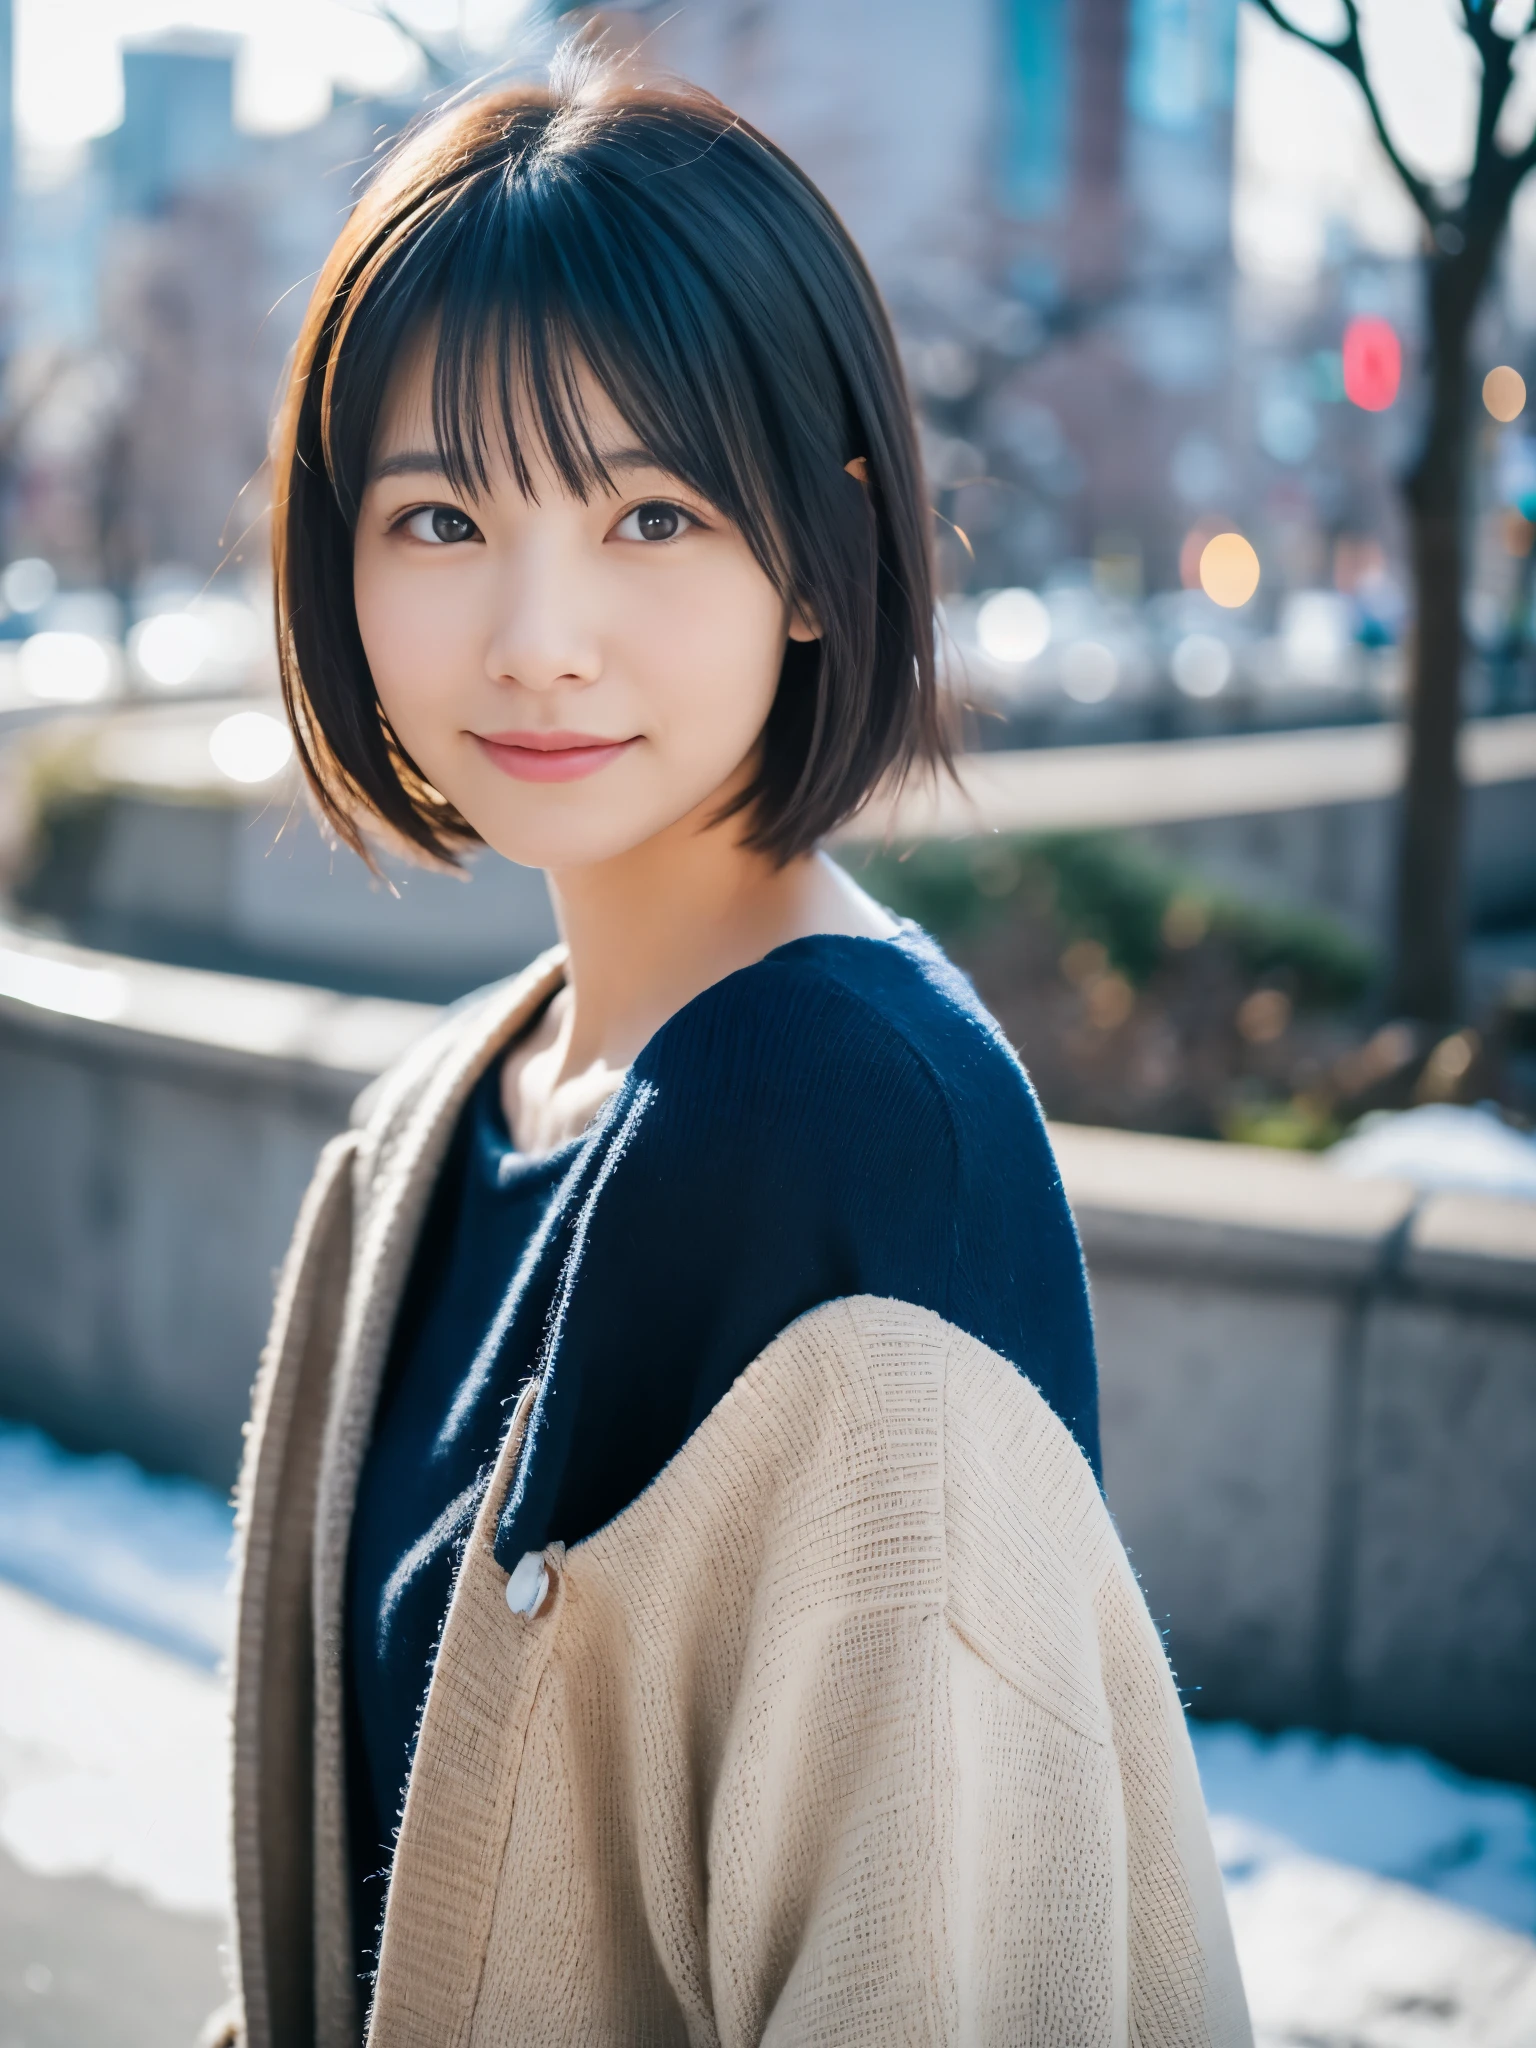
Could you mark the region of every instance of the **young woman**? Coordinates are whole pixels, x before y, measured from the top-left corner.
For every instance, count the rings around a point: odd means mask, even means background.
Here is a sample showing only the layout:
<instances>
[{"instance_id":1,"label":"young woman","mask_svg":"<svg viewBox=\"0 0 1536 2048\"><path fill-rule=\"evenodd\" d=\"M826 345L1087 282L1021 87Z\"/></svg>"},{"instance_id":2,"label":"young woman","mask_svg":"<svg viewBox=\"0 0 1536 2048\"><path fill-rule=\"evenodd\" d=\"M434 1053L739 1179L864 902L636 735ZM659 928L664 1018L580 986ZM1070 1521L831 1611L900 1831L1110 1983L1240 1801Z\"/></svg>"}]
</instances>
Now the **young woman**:
<instances>
[{"instance_id":1,"label":"young woman","mask_svg":"<svg viewBox=\"0 0 1536 2048\"><path fill-rule=\"evenodd\" d=\"M254 2048L680 2043L1232 2044L1249 2037L1194 1767L1165 1659L1099 1495L1094 1354L1082 1259L1035 1099L1008 1045L934 944L867 898L818 848L882 781L942 760L925 496L895 347L873 283L826 202L773 146L706 96L588 79L485 96L441 114L385 164L317 283L278 434L276 556L286 701L314 795L344 840L380 832L438 862L478 844L547 872L564 943L519 976L468 1000L375 1088L320 1163L284 1274L242 1481L235 1788L240 2036Z\"/></svg>"}]
</instances>

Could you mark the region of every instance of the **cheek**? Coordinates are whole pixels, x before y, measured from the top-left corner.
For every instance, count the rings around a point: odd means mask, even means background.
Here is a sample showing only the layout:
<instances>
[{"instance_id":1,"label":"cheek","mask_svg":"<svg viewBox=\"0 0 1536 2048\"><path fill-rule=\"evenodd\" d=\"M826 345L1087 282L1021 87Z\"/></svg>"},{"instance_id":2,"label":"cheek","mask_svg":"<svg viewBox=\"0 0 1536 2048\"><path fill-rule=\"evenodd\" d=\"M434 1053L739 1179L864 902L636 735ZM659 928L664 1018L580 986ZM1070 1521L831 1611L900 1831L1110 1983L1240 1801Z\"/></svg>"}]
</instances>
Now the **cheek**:
<instances>
[{"instance_id":1,"label":"cheek","mask_svg":"<svg viewBox=\"0 0 1536 2048\"><path fill-rule=\"evenodd\" d=\"M750 570L702 579L691 589L657 594L635 646L637 664L643 664L650 696L664 728L660 736L676 757L716 768L721 780L737 766L758 736L772 706L783 658L784 632L781 601L753 564Z\"/></svg>"},{"instance_id":2,"label":"cheek","mask_svg":"<svg viewBox=\"0 0 1536 2048\"><path fill-rule=\"evenodd\" d=\"M359 548L354 566L354 600L363 649L382 708L410 751L420 760L431 748L431 707L444 703L444 683L463 663L456 641L464 632L463 608L444 604L435 578L414 578L395 563L378 561L367 548Z\"/></svg>"}]
</instances>

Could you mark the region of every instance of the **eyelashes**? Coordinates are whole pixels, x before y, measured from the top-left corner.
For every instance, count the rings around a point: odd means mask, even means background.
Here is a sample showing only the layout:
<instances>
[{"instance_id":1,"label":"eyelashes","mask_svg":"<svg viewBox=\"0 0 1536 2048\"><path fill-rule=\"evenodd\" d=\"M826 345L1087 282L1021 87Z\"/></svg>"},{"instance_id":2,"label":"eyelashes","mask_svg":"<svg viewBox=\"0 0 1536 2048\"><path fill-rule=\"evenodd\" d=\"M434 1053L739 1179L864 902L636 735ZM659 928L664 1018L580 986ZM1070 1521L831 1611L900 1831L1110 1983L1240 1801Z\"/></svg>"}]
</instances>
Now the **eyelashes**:
<instances>
[{"instance_id":1,"label":"eyelashes","mask_svg":"<svg viewBox=\"0 0 1536 2048\"><path fill-rule=\"evenodd\" d=\"M614 529L615 536L627 540L653 544L664 543L680 537L683 532L701 523L683 507L669 500L646 500L622 517Z\"/></svg>"},{"instance_id":2,"label":"eyelashes","mask_svg":"<svg viewBox=\"0 0 1536 2048\"><path fill-rule=\"evenodd\" d=\"M452 546L482 537L469 516L448 504L415 508L396 521L392 530L408 533L413 538L429 546Z\"/></svg>"},{"instance_id":3,"label":"eyelashes","mask_svg":"<svg viewBox=\"0 0 1536 2048\"><path fill-rule=\"evenodd\" d=\"M647 499L626 512L611 531L614 538L645 545L663 545L681 538L688 530L705 528L703 518L671 499ZM397 516L389 528L429 547L449 547L482 540L484 536L469 515L449 503L413 507Z\"/></svg>"}]
</instances>

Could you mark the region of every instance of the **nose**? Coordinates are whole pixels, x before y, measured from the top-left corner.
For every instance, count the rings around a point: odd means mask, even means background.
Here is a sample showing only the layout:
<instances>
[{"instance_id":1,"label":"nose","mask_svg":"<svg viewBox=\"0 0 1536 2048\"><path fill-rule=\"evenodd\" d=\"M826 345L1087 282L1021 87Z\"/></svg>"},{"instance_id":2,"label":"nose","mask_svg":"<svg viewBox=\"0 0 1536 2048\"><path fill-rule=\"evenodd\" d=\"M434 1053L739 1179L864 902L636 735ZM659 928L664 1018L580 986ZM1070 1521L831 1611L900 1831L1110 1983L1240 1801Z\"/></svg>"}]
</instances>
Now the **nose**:
<instances>
[{"instance_id":1,"label":"nose","mask_svg":"<svg viewBox=\"0 0 1536 2048\"><path fill-rule=\"evenodd\" d=\"M498 588L498 599L486 651L486 669L493 680L541 693L584 686L598 680L602 666L596 604L572 552L556 546L527 551L517 563L508 563Z\"/></svg>"}]
</instances>

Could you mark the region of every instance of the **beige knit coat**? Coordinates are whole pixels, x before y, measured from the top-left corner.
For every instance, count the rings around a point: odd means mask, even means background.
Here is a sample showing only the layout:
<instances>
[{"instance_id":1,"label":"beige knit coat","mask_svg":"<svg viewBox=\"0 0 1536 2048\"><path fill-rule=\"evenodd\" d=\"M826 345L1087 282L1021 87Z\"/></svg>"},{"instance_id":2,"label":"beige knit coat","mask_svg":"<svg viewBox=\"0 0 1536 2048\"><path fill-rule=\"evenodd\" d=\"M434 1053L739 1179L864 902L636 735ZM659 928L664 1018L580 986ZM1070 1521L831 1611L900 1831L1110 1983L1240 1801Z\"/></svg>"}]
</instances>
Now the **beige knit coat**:
<instances>
[{"instance_id":1,"label":"beige knit coat","mask_svg":"<svg viewBox=\"0 0 1536 2048\"><path fill-rule=\"evenodd\" d=\"M650 1488L590 1539L546 1554L551 1590L535 1616L511 1613L491 1544L534 1388L519 1401L460 1570L432 1679L390 1885L369 2048L510 2048L939 2043L1009 2048L1234 2048L1251 2040L1190 1746L1161 1646L1086 1462L1061 1423L1011 1365L933 1314L895 1300L830 1302L794 1324L757 1358ZM395 1309L436 1172L468 1089L560 978L555 955L446 1023L373 1092L358 1129L327 1147L301 1214L256 1395L240 1498L241 1584L235 1691L234 1815L240 2027L249 2048L353 2048L365 2030L348 1915L341 1655L343 1577L352 1504Z\"/></svg>"}]
</instances>

